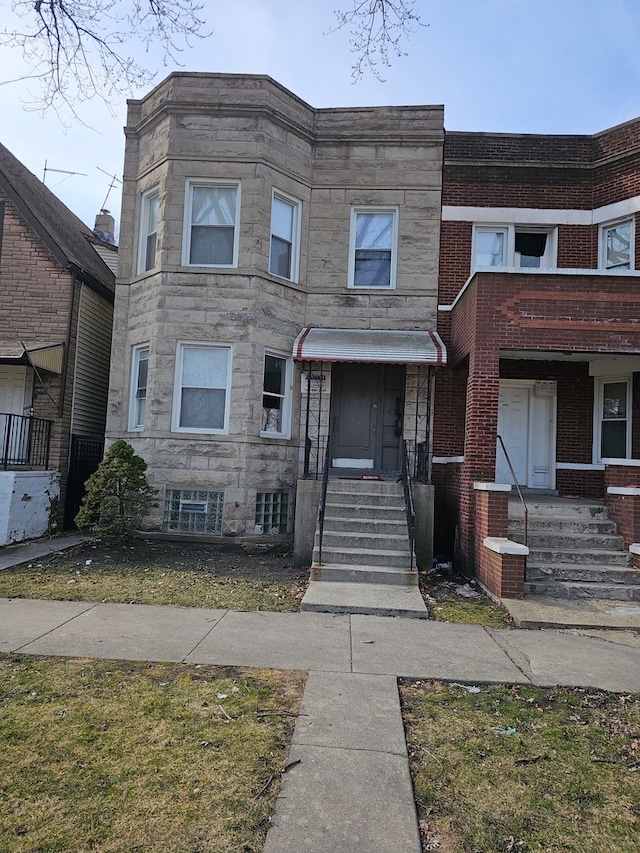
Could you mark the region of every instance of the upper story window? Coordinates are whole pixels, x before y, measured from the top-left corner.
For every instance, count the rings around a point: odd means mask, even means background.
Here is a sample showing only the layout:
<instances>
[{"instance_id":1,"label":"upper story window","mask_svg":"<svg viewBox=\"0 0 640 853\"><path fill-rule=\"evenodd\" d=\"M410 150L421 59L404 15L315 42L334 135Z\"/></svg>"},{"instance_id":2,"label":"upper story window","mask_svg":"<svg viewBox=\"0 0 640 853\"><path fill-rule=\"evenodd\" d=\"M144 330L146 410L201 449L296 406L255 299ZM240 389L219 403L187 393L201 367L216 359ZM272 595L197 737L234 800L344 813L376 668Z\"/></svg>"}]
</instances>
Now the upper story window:
<instances>
[{"instance_id":1,"label":"upper story window","mask_svg":"<svg viewBox=\"0 0 640 853\"><path fill-rule=\"evenodd\" d=\"M290 437L291 388L291 359L275 353L266 352L264 362L262 410L261 435L268 437Z\"/></svg>"},{"instance_id":2,"label":"upper story window","mask_svg":"<svg viewBox=\"0 0 640 853\"><path fill-rule=\"evenodd\" d=\"M606 270L617 271L627 271L634 269L634 254L633 250L634 238L634 224L632 219L601 226L600 237L599 267Z\"/></svg>"},{"instance_id":3,"label":"upper story window","mask_svg":"<svg viewBox=\"0 0 640 853\"><path fill-rule=\"evenodd\" d=\"M349 262L349 277L348 286L354 288L394 288L396 283L397 232L398 212L397 208L352 208Z\"/></svg>"},{"instance_id":4,"label":"upper story window","mask_svg":"<svg viewBox=\"0 0 640 853\"><path fill-rule=\"evenodd\" d=\"M554 268L556 261L555 254L555 229L534 228L506 225L504 226L475 226L473 236L473 268L486 267L534 268Z\"/></svg>"},{"instance_id":5,"label":"upper story window","mask_svg":"<svg viewBox=\"0 0 640 853\"><path fill-rule=\"evenodd\" d=\"M275 190L272 197L270 250L269 273L293 281L298 281L299 256L300 212L301 205L299 201Z\"/></svg>"},{"instance_id":6,"label":"upper story window","mask_svg":"<svg viewBox=\"0 0 640 853\"><path fill-rule=\"evenodd\" d=\"M231 368L231 348L227 346L219 346L207 344L179 344L177 353L172 430L183 432L226 433L228 429Z\"/></svg>"},{"instance_id":7,"label":"upper story window","mask_svg":"<svg viewBox=\"0 0 640 853\"><path fill-rule=\"evenodd\" d=\"M149 350L149 346L146 344L133 347L132 360L131 381L129 415L129 431L142 431L145 423Z\"/></svg>"},{"instance_id":8,"label":"upper story window","mask_svg":"<svg viewBox=\"0 0 640 853\"><path fill-rule=\"evenodd\" d=\"M138 258L137 273L141 274L156 267L157 236L159 205L159 191L157 187L144 193L141 198Z\"/></svg>"},{"instance_id":9,"label":"upper story window","mask_svg":"<svg viewBox=\"0 0 640 853\"><path fill-rule=\"evenodd\" d=\"M183 265L227 267L236 267L238 258L238 243L240 200L240 184L236 182L200 181L191 180L187 182L185 197L185 209L183 247Z\"/></svg>"}]
</instances>

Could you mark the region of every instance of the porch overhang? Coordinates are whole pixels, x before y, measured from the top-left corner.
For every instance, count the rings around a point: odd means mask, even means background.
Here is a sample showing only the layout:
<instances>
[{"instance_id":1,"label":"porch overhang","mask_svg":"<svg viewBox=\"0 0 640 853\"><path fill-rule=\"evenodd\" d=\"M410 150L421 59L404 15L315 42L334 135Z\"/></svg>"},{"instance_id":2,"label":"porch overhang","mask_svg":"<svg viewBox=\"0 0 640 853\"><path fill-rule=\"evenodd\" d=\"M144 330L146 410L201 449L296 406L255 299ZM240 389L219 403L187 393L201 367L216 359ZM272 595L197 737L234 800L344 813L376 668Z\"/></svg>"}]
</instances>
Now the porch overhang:
<instances>
[{"instance_id":1,"label":"porch overhang","mask_svg":"<svg viewBox=\"0 0 640 853\"><path fill-rule=\"evenodd\" d=\"M295 361L320 362L344 362L428 365L445 365L447 359L446 348L438 334L434 330L420 331L372 330L305 327L296 338L293 347L293 357Z\"/></svg>"},{"instance_id":2,"label":"porch overhang","mask_svg":"<svg viewBox=\"0 0 640 853\"><path fill-rule=\"evenodd\" d=\"M56 374L61 374L63 370L64 358L64 344L38 341L0 341L0 363L9 364L29 364L37 368Z\"/></svg>"}]
</instances>

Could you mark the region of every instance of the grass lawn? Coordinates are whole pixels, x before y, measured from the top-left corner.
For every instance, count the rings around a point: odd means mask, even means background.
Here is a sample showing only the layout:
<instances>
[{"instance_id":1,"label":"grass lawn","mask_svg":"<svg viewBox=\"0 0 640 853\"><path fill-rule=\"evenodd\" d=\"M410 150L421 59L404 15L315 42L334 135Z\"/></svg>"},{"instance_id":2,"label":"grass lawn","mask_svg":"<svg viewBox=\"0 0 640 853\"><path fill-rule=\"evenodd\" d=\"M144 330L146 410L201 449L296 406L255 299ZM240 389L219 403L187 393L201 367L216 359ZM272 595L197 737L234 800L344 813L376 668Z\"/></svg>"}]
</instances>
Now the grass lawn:
<instances>
[{"instance_id":1,"label":"grass lawn","mask_svg":"<svg viewBox=\"0 0 640 853\"><path fill-rule=\"evenodd\" d=\"M222 669L205 666L27 658L0 655L0 804L0 851L11 853L117 853L179 853L251 853L262 850L305 680L302 673Z\"/></svg>"},{"instance_id":2,"label":"grass lawn","mask_svg":"<svg viewBox=\"0 0 640 853\"><path fill-rule=\"evenodd\" d=\"M135 541L124 546L82 546L73 553L65 552L28 564L0 572L0 597L54 599L61 600L206 607L239 610L297 611L308 580L307 574L301 575L293 569L291 552L280 549L229 547L188 543Z\"/></svg>"},{"instance_id":3,"label":"grass lawn","mask_svg":"<svg viewBox=\"0 0 640 853\"><path fill-rule=\"evenodd\" d=\"M597 690L498 686L482 686L476 695L459 686L433 682L403 681L401 691L407 739L424 849L450 853L586 853L636 853L640 845L640 695L616 695Z\"/></svg>"}]
</instances>

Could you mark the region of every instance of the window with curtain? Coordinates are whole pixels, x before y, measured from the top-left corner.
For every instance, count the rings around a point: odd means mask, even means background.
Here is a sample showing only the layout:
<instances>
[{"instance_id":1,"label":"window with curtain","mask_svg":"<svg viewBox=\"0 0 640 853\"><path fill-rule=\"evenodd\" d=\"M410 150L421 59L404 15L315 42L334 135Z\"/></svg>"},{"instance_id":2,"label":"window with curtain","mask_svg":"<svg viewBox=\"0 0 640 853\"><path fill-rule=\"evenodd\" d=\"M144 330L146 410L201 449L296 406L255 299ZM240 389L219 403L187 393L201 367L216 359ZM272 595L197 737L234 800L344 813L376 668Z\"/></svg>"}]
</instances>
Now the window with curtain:
<instances>
[{"instance_id":1,"label":"window with curtain","mask_svg":"<svg viewBox=\"0 0 640 853\"><path fill-rule=\"evenodd\" d=\"M185 240L186 248L184 262L189 265L210 266L237 266L237 236L239 205L239 184L224 185L211 183L189 183L187 192Z\"/></svg>"},{"instance_id":2,"label":"window with curtain","mask_svg":"<svg viewBox=\"0 0 640 853\"><path fill-rule=\"evenodd\" d=\"M228 426L228 400L230 389L230 360L231 352L230 347L181 344L178 350L176 388L174 398L174 429L178 431L225 432Z\"/></svg>"}]
</instances>

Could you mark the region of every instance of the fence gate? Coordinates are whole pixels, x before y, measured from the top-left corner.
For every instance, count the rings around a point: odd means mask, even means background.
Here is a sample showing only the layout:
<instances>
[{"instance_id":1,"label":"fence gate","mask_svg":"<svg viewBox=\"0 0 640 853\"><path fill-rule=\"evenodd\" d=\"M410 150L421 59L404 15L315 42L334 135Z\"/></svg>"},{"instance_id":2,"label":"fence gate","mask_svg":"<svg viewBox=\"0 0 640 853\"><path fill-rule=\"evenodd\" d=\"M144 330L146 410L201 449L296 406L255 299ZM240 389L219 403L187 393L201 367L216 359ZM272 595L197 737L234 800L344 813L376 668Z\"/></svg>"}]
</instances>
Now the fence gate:
<instances>
[{"instance_id":1,"label":"fence gate","mask_svg":"<svg viewBox=\"0 0 640 853\"><path fill-rule=\"evenodd\" d=\"M66 493L64 520L64 529L74 528L74 518L78 511L85 492L85 483L91 474L96 470L104 455L104 437L72 435L70 453L69 470Z\"/></svg>"}]
</instances>

